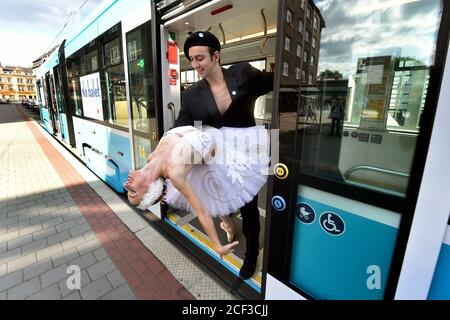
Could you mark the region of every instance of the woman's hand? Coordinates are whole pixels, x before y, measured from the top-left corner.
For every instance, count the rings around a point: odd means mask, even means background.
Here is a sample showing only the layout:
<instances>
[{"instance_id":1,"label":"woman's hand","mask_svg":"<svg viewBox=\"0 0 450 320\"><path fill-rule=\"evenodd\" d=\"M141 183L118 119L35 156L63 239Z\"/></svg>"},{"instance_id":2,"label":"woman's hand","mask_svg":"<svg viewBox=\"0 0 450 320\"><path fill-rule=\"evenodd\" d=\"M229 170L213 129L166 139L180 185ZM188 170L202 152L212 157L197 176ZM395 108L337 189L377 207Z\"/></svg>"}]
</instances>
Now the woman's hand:
<instances>
[{"instance_id":1,"label":"woman's hand","mask_svg":"<svg viewBox=\"0 0 450 320\"><path fill-rule=\"evenodd\" d=\"M231 253L235 250L239 243L239 241L235 241L233 242L228 244L224 246L223 246L220 244L215 246L215 252L219 254L221 259L223 259L223 256Z\"/></svg>"}]
</instances>

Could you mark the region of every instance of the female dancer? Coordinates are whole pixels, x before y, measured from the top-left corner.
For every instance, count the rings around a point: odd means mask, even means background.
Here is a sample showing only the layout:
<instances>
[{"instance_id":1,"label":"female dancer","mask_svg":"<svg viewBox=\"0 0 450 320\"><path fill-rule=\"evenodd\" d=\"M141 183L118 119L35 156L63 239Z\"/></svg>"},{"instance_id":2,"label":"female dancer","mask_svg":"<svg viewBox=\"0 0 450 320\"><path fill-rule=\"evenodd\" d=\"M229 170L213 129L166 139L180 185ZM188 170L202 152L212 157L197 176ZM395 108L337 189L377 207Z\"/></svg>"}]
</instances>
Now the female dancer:
<instances>
[{"instance_id":1,"label":"female dancer","mask_svg":"<svg viewBox=\"0 0 450 320\"><path fill-rule=\"evenodd\" d=\"M123 187L128 191L128 198L131 204L136 205L140 209L145 210L160 200L166 187L166 193L162 200L172 207L189 211L195 212L206 233L213 244L215 250L221 257L234 251L239 241L231 242L233 238L233 225L229 216L254 198L267 180L269 142L267 130L262 126L246 128L232 128L224 127L220 129L205 127L201 130L189 125L169 130L162 138L155 149L148 158L148 162L142 169L130 171L128 179ZM227 232L227 238L230 243L226 245L222 245L218 237L212 218L218 216L223 221L219 224L223 230ZM167 179L165 184L163 178Z\"/></svg>"}]
</instances>

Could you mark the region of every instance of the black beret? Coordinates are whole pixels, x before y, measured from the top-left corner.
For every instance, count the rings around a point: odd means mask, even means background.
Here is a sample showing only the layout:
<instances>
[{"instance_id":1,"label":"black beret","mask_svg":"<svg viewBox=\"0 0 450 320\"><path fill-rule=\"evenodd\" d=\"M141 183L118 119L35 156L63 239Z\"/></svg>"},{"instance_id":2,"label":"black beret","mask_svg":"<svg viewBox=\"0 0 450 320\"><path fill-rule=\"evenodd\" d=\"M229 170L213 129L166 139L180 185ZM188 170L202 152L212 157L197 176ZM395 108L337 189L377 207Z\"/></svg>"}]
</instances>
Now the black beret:
<instances>
[{"instance_id":1,"label":"black beret","mask_svg":"<svg viewBox=\"0 0 450 320\"><path fill-rule=\"evenodd\" d=\"M194 46L206 46L220 52L221 48L221 46L219 41L216 36L209 32L205 31L198 31L190 34L184 44L184 50L185 56L189 61L189 49Z\"/></svg>"}]
</instances>

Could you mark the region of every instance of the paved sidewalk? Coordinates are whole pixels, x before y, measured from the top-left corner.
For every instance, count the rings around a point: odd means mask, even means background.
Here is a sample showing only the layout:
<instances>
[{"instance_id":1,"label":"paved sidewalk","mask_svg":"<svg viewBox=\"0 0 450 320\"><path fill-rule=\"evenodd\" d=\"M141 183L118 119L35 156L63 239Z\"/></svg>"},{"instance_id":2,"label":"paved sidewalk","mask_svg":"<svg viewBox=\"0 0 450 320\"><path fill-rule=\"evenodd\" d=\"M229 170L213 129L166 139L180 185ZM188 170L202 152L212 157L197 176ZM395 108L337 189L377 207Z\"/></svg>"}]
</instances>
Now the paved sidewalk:
<instances>
[{"instance_id":1,"label":"paved sidewalk","mask_svg":"<svg viewBox=\"0 0 450 320\"><path fill-rule=\"evenodd\" d=\"M101 196L91 186L63 157L52 145L32 121L24 121L24 116L18 107L0 104L0 300L11 299L191 299L199 298L219 299L233 299L222 289L215 290L213 295L203 295L197 292L208 292L212 280L194 268L179 252L172 251L167 261L154 255L148 248L157 240L161 245L151 251L156 251L166 245L154 231L149 237L148 227L113 196L108 195L117 206L105 204L105 196ZM178 274L178 268L191 269L191 278ZM169 266L175 260L184 266ZM105 187L100 183L100 189Z\"/></svg>"}]
</instances>

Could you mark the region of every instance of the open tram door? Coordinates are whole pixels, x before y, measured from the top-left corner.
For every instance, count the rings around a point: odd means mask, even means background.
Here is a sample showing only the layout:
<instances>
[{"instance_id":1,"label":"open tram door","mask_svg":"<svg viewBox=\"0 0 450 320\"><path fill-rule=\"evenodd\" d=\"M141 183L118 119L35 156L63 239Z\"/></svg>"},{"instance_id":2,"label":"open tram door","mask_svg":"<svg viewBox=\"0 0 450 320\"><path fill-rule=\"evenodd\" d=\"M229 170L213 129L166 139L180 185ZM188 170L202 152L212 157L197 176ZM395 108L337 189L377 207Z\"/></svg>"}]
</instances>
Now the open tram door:
<instances>
[{"instance_id":1,"label":"open tram door","mask_svg":"<svg viewBox=\"0 0 450 320\"><path fill-rule=\"evenodd\" d=\"M53 69L52 72L48 71L45 75L46 90L47 98L47 103L49 115L49 119L51 127L51 134L56 135L60 132L59 117L58 115L59 113L57 102L56 92L54 78Z\"/></svg>"},{"instance_id":2,"label":"open tram door","mask_svg":"<svg viewBox=\"0 0 450 320\"><path fill-rule=\"evenodd\" d=\"M181 106L181 91L201 79L184 55L182 47L190 31L208 31L216 35L221 43L221 63L224 68L238 62L249 62L253 67L272 72L275 62L275 52L277 36L278 1L274 0L228 1L153 1L152 20L154 48L155 74L159 74L161 87L158 98L163 112L163 130L160 135L173 127ZM211 245L195 215L170 208L162 212L161 227L176 239L184 248L190 252L221 281L243 297L253 299L262 297L263 285L263 267L262 263L265 245L264 238L267 190L265 186L258 195L258 205L261 228L259 235L259 254L256 272L253 277L245 281L239 281L239 271L243 262L245 250L245 239L241 230L241 219L238 212L232 216L236 232L235 237L240 243L236 251L222 260L212 250ZM272 92L256 100L255 109L256 124L270 126L272 111ZM216 228L223 244L227 242L226 235L220 228L217 220Z\"/></svg>"},{"instance_id":3,"label":"open tram door","mask_svg":"<svg viewBox=\"0 0 450 320\"><path fill-rule=\"evenodd\" d=\"M442 125L438 117L448 115L448 88L443 89L442 79L448 47L448 1L432 0L370 2L359 0L349 3L312 0L281 0L280 14L284 22L278 25L278 43L272 124L272 129L279 129L279 162L274 169L275 175L269 179L269 197L266 221L265 263L267 270L265 299L385 299L419 297L411 292L429 288L448 218L449 207L429 207L430 201L420 196L426 187L435 188L432 184L424 184L435 167L425 167L425 161L433 156L445 161L439 150L429 147L449 134L448 126ZM444 190L434 189L441 201L447 198ZM314 110L316 121L308 121L308 110ZM449 178L449 169L440 165L442 176ZM412 228L414 220L425 222Z\"/></svg>"},{"instance_id":4,"label":"open tram door","mask_svg":"<svg viewBox=\"0 0 450 320\"><path fill-rule=\"evenodd\" d=\"M127 74L128 84L127 92L128 98L124 97L119 103L122 108L119 117L125 120L129 119L128 126L131 132L133 168L140 169L146 164L148 155L155 149L160 136L158 130L162 125L162 117L157 109L158 101L158 97L155 93L157 87L156 84L159 78L154 66L155 59L152 47L152 41L153 35L151 23L148 19L151 15L149 5L143 5L142 7L138 7L122 20L122 35L126 56L125 73ZM159 207L156 205L152 211L159 213Z\"/></svg>"},{"instance_id":5,"label":"open tram door","mask_svg":"<svg viewBox=\"0 0 450 320\"><path fill-rule=\"evenodd\" d=\"M60 129L61 133L61 137L64 141L72 146L75 146L75 136L73 122L73 117L74 113L71 106L70 101L70 96L68 87L67 76L67 72L65 54L65 48L66 40L64 40L60 46L58 50L58 56L59 64L53 68L54 79L55 85L55 96L57 103L59 115Z\"/></svg>"}]
</instances>

